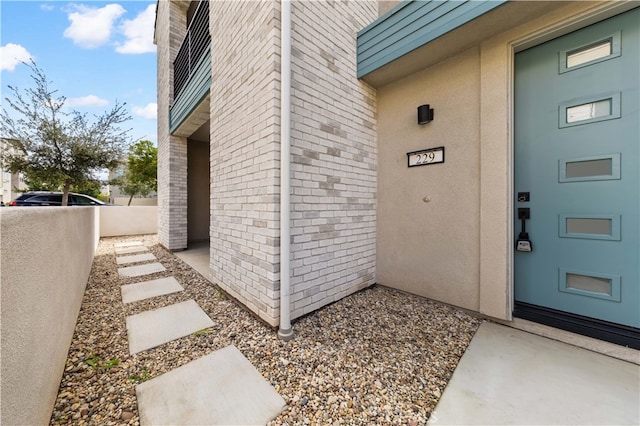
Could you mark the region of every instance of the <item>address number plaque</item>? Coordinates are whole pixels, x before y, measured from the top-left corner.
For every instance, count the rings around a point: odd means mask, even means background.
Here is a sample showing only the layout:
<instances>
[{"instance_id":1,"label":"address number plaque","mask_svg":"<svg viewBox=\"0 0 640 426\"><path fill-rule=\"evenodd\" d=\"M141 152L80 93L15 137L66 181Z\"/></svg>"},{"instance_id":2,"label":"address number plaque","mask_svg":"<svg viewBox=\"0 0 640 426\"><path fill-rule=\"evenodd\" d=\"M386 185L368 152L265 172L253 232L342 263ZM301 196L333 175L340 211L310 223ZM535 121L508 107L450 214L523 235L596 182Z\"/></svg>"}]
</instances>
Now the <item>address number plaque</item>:
<instances>
[{"instance_id":1,"label":"address number plaque","mask_svg":"<svg viewBox=\"0 0 640 426\"><path fill-rule=\"evenodd\" d=\"M440 163L444 163L444 156L445 150L444 146L440 147L432 148L407 153L408 159L408 167L413 167Z\"/></svg>"}]
</instances>

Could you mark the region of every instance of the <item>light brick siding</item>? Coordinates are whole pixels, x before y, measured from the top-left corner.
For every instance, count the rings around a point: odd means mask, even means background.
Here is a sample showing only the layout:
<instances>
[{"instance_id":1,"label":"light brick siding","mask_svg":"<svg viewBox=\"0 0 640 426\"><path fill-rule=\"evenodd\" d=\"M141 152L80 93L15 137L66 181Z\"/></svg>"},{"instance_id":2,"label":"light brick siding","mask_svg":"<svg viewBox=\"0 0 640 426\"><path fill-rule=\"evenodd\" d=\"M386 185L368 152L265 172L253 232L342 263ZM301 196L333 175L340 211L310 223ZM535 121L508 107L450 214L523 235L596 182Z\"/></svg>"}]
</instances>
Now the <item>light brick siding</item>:
<instances>
[{"instance_id":1,"label":"light brick siding","mask_svg":"<svg viewBox=\"0 0 640 426\"><path fill-rule=\"evenodd\" d=\"M187 145L185 138L169 136L169 108L173 99L173 61L182 42L186 29L186 8L188 4L164 1L159 1L158 6L155 35L157 47L158 78L158 236L160 243L172 250L186 249L187 243Z\"/></svg>"},{"instance_id":2,"label":"light brick siding","mask_svg":"<svg viewBox=\"0 0 640 426\"><path fill-rule=\"evenodd\" d=\"M374 89L356 79L356 32L377 18L377 2L310 1L306 2L292 2L293 53L292 114L292 272L291 286L292 318L298 317L375 283L376 211L376 98Z\"/></svg>"},{"instance_id":3,"label":"light brick siding","mask_svg":"<svg viewBox=\"0 0 640 426\"><path fill-rule=\"evenodd\" d=\"M211 126L210 162L211 172L211 270L213 278L219 285L270 324L277 326L279 315L279 34L277 23L279 19L279 2L212 1L210 5L210 22L212 45Z\"/></svg>"},{"instance_id":4,"label":"light brick siding","mask_svg":"<svg viewBox=\"0 0 640 426\"><path fill-rule=\"evenodd\" d=\"M377 18L376 1L293 1L292 6L292 203L291 308L294 319L374 283L375 279L376 215L376 101L374 89L356 79L356 32ZM278 326L280 305L280 231L279 212L280 190L280 1L210 1L210 16L212 80L210 92L210 248L212 280L271 325ZM169 35L179 35L177 20L171 20L171 32L158 31L160 25L170 26L162 11L167 12L168 2L159 2L157 30L159 68L159 201L159 239L171 249L186 245L186 187L186 141L168 135L168 101L172 85L170 65L182 40L171 39L171 53L166 48ZM184 17L184 6L171 5L172 13Z\"/></svg>"}]
</instances>

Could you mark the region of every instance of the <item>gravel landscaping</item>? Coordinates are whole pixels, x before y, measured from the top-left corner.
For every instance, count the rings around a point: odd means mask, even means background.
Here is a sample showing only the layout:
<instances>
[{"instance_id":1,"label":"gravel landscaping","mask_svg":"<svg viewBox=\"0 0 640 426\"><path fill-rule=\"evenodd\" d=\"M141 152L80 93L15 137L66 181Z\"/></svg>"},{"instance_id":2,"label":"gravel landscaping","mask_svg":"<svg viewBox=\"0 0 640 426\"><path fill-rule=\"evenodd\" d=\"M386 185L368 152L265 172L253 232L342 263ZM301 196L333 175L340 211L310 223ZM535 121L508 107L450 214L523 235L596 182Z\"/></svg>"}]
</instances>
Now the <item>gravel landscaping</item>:
<instances>
[{"instance_id":1,"label":"gravel landscaping","mask_svg":"<svg viewBox=\"0 0 640 426\"><path fill-rule=\"evenodd\" d=\"M294 339L288 343L278 340L276 331L263 323L158 243L155 235L101 239L95 258L51 419L51 424L139 425L134 386L233 343L282 396L289 406L270 425L312 425L425 424L481 320L452 307L379 286L374 286L317 311L294 322ZM129 356L125 322L127 316L185 301L193 298L214 321L214 326L156 348ZM142 241L165 267L166 271L142 277L119 278L113 244L123 241ZM186 291L123 305L119 286L173 275Z\"/></svg>"}]
</instances>

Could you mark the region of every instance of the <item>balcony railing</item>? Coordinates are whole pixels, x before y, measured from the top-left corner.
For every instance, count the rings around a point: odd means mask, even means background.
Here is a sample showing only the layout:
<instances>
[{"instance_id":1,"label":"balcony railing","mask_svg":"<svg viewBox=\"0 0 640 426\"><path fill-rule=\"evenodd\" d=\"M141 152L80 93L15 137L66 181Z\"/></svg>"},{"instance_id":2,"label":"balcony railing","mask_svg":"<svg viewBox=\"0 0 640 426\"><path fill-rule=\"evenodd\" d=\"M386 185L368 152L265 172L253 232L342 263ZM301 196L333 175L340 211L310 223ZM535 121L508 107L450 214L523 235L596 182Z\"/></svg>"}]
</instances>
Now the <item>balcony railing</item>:
<instances>
[{"instance_id":1,"label":"balcony railing","mask_svg":"<svg viewBox=\"0 0 640 426\"><path fill-rule=\"evenodd\" d=\"M195 69L195 65L203 55L210 44L211 38L209 31L209 0L202 0L189 26L184 40L179 50L174 63L174 100L177 99Z\"/></svg>"}]
</instances>

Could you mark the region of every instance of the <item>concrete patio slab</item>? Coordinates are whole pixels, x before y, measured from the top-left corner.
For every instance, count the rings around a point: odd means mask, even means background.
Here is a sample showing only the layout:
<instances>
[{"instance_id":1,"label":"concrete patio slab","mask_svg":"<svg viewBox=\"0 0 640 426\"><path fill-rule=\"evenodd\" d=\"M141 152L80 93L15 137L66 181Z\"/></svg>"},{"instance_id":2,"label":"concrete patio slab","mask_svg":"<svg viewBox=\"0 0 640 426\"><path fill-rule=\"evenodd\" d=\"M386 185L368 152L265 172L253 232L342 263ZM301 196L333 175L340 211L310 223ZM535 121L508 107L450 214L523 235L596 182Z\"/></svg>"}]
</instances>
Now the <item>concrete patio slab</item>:
<instances>
[{"instance_id":1,"label":"concrete patio slab","mask_svg":"<svg viewBox=\"0 0 640 426\"><path fill-rule=\"evenodd\" d=\"M150 263L147 264L118 268L118 272L120 277L136 277L164 271L167 269L160 263Z\"/></svg>"},{"instance_id":2,"label":"concrete patio slab","mask_svg":"<svg viewBox=\"0 0 640 426\"><path fill-rule=\"evenodd\" d=\"M278 415L285 406L285 401L242 354L235 346L231 345L153 379L135 386L141 425L166 425L170 424L197 425L263 425Z\"/></svg>"},{"instance_id":3,"label":"concrete patio slab","mask_svg":"<svg viewBox=\"0 0 640 426\"><path fill-rule=\"evenodd\" d=\"M129 353L134 354L149 349L212 326L213 322L193 299L180 303L126 317L126 327L129 340Z\"/></svg>"},{"instance_id":4,"label":"concrete patio slab","mask_svg":"<svg viewBox=\"0 0 640 426\"><path fill-rule=\"evenodd\" d=\"M142 246L144 242L140 241L131 241L129 242L123 242L115 243L114 246L115 248L119 248L137 246Z\"/></svg>"},{"instance_id":5,"label":"concrete patio slab","mask_svg":"<svg viewBox=\"0 0 640 426\"><path fill-rule=\"evenodd\" d=\"M198 242L189 243L186 250L178 252L174 252L174 255L190 266L211 282L210 267L210 245L209 241L202 241Z\"/></svg>"},{"instance_id":6,"label":"concrete patio slab","mask_svg":"<svg viewBox=\"0 0 640 426\"><path fill-rule=\"evenodd\" d=\"M135 247L130 247L116 248L115 251L116 255L130 254L132 253L147 252L149 251L147 247L145 246L133 246Z\"/></svg>"},{"instance_id":7,"label":"concrete patio slab","mask_svg":"<svg viewBox=\"0 0 640 426\"><path fill-rule=\"evenodd\" d=\"M640 366L564 343L493 323L485 322L480 327L462 358L429 421L432 425L524 425L565 424L640 425Z\"/></svg>"},{"instance_id":8,"label":"concrete patio slab","mask_svg":"<svg viewBox=\"0 0 640 426\"><path fill-rule=\"evenodd\" d=\"M184 291L184 289L173 276L169 277L121 286L122 300L124 304L131 303L137 301L181 291Z\"/></svg>"},{"instance_id":9,"label":"concrete patio slab","mask_svg":"<svg viewBox=\"0 0 640 426\"><path fill-rule=\"evenodd\" d=\"M122 256L115 258L118 265L131 263L144 262L142 261L158 260L152 253L143 253L145 254L130 255L126 256Z\"/></svg>"}]
</instances>

